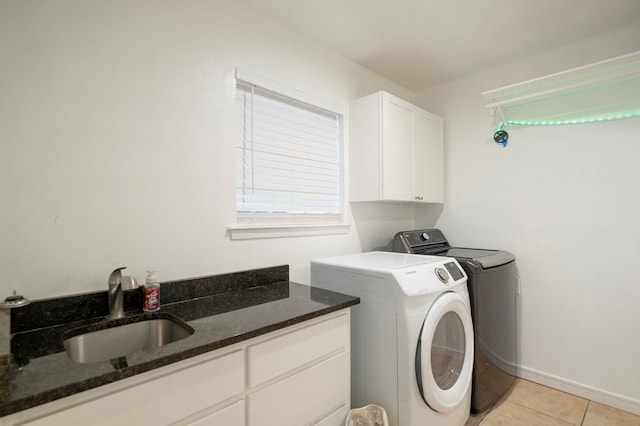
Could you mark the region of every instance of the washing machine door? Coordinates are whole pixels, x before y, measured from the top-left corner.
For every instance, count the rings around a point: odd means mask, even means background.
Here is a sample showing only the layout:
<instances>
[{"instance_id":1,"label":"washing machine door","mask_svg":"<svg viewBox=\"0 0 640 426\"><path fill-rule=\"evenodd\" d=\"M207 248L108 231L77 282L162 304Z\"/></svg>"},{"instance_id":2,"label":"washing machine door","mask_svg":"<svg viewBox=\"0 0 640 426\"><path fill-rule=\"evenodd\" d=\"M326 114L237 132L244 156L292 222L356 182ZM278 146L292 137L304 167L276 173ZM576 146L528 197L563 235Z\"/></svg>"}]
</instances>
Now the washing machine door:
<instances>
[{"instance_id":1,"label":"washing machine door","mask_svg":"<svg viewBox=\"0 0 640 426\"><path fill-rule=\"evenodd\" d=\"M418 387L423 399L433 410L443 413L449 413L456 409L463 401L470 389L473 365L473 359L474 347L472 322L468 303L459 293L447 292L442 295L434 302L427 315L423 324L416 351L416 375Z\"/></svg>"}]
</instances>

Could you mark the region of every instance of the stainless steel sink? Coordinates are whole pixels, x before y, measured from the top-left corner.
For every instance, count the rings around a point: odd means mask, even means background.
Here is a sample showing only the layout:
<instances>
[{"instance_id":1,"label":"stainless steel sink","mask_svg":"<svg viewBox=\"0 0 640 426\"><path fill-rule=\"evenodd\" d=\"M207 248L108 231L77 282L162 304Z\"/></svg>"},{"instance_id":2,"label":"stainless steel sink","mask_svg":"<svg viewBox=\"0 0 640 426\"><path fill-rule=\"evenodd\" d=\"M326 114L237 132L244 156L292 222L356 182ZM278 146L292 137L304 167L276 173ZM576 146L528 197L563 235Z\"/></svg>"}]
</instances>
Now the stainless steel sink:
<instances>
[{"instance_id":1,"label":"stainless steel sink","mask_svg":"<svg viewBox=\"0 0 640 426\"><path fill-rule=\"evenodd\" d=\"M153 349L181 340L193 334L194 329L176 317L168 314L157 314L152 317L144 316L102 322L81 328L70 330L63 335L63 343L67 354L72 361L79 363L87 363L112 360L143 351Z\"/></svg>"}]
</instances>

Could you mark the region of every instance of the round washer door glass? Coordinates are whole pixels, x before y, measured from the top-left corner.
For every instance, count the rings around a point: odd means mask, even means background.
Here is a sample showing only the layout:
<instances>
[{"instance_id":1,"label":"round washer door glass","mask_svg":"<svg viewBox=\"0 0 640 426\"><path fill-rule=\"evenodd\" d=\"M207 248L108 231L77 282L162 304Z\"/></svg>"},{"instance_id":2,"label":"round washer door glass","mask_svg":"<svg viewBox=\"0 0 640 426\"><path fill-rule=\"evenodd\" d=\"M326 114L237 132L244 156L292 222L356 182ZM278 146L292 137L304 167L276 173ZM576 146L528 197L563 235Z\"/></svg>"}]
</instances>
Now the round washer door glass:
<instances>
[{"instance_id":1,"label":"round washer door glass","mask_svg":"<svg viewBox=\"0 0 640 426\"><path fill-rule=\"evenodd\" d=\"M473 359L473 331L470 313L467 302L458 293L448 292L439 297L434 303L428 313L423 325L416 353L416 375L419 389L424 400L432 409L442 413L448 413L456 409L463 400L470 388Z\"/></svg>"},{"instance_id":2,"label":"round washer door glass","mask_svg":"<svg viewBox=\"0 0 640 426\"><path fill-rule=\"evenodd\" d=\"M441 389L446 390L450 389L457 381L462 370L465 354L465 333L462 321L456 313L450 311L443 315L436 327L433 337L431 348L431 369L436 383Z\"/></svg>"}]
</instances>

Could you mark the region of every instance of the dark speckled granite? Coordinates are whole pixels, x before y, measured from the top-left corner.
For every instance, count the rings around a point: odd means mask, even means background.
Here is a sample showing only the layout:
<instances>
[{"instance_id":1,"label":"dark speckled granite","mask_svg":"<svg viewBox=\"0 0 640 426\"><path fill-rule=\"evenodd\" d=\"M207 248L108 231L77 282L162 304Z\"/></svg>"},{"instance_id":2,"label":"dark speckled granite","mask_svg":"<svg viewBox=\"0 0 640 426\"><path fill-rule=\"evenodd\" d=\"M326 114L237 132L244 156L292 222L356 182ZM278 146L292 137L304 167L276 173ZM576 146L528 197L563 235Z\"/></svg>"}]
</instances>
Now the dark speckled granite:
<instances>
[{"instance_id":1,"label":"dark speckled granite","mask_svg":"<svg viewBox=\"0 0 640 426\"><path fill-rule=\"evenodd\" d=\"M12 336L11 347L13 362L9 362L10 356L0 360L0 417L74 394L255 337L357 304L358 298L307 286L288 281L288 265L269 268L161 283L161 313L174 315L194 329L194 333L187 338L153 350L142 352L116 360L85 364L75 363L68 358L62 346L63 333L74 334L71 330L79 327L104 328L107 301L106 291L62 298L34 301L26 307L12 310ZM122 322L135 321L141 314L151 318L153 314L143 314L140 308L142 300L139 290L131 290L125 299L127 318Z\"/></svg>"},{"instance_id":2,"label":"dark speckled granite","mask_svg":"<svg viewBox=\"0 0 640 426\"><path fill-rule=\"evenodd\" d=\"M107 284L105 279L105 291L56 298L37 300L28 305L21 308L12 310L11 329L12 334L36 329L62 325L97 317L103 317L107 315L108 306L107 301ZM161 305L253 288L289 280L288 264L267 268L180 280L170 281L161 283ZM128 313L141 312L142 302L142 289L124 291L124 310Z\"/></svg>"}]
</instances>

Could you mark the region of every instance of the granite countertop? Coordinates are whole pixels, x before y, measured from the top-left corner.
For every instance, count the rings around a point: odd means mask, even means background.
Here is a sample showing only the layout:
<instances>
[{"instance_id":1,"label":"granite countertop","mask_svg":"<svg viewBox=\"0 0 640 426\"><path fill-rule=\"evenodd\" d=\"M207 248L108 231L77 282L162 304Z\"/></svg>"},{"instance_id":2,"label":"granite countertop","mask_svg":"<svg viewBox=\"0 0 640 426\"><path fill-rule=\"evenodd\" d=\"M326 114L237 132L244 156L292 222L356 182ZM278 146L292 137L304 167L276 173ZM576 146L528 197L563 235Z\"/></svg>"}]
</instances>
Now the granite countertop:
<instances>
[{"instance_id":1,"label":"granite countertop","mask_svg":"<svg viewBox=\"0 0 640 426\"><path fill-rule=\"evenodd\" d=\"M36 301L26 307L12 310L11 327L12 334L11 351L12 362L0 370L2 377L0 392L0 417L90 389L239 342L358 304L358 298L288 281L288 265L270 268L170 282L161 284L161 315L175 315L196 331L186 338L159 348L134 354L117 363L108 361L82 364L70 361L62 345L62 336L67 330L106 321L106 291L69 297ZM150 318L155 314L143 314L139 308L142 303L142 292L137 289L126 293L125 300L126 321L133 321L142 314Z\"/></svg>"}]
</instances>

